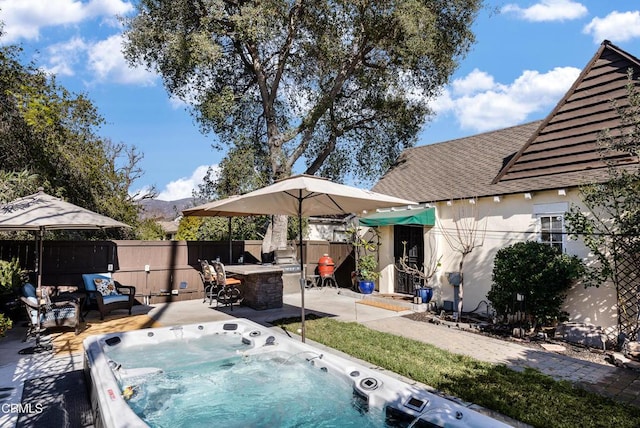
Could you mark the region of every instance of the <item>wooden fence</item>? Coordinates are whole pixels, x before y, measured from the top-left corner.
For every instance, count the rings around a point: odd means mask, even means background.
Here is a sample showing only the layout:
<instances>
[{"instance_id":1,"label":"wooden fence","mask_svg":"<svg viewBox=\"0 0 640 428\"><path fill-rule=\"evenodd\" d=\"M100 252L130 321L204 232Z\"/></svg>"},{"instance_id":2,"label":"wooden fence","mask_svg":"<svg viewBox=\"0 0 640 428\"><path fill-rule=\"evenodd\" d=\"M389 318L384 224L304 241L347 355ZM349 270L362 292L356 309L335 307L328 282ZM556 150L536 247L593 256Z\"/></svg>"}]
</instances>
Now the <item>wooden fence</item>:
<instances>
[{"instance_id":1,"label":"wooden fence","mask_svg":"<svg viewBox=\"0 0 640 428\"><path fill-rule=\"evenodd\" d=\"M200 259L212 260L219 258L224 264L236 264L242 256L244 263L261 263L261 241L233 241L230 246L229 241L139 241L117 240L113 241L44 241L42 263L43 285L61 285L82 286L82 273L94 273L113 272L113 277L122 284L134 285L139 296L151 296L151 302L203 298L203 287L200 275ZM332 257L336 265L336 277L340 286L350 287L350 273L354 268L351 246L345 243L330 243L326 241L304 241L306 268L307 273L312 273L316 270L319 258L326 253ZM0 260L18 259L24 269L35 269L35 241L0 241ZM300 249L296 249L299 258Z\"/></svg>"}]
</instances>

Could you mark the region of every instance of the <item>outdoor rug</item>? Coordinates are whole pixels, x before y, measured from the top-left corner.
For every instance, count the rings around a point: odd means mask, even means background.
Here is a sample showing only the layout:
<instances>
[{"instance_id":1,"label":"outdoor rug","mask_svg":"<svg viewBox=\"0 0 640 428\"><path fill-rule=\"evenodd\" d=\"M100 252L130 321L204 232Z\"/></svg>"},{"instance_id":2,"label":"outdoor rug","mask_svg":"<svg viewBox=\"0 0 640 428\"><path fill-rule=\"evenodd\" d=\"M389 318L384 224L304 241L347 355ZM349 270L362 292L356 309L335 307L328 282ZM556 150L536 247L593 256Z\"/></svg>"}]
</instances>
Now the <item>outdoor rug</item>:
<instances>
[{"instance_id":1,"label":"outdoor rug","mask_svg":"<svg viewBox=\"0 0 640 428\"><path fill-rule=\"evenodd\" d=\"M136 315L134 316L114 316L106 317L103 321L98 319L92 320L87 320L81 333L76 335L74 331L66 331L57 335L53 339L54 352L57 356L74 354L83 352L83 346L82 342L88 337L94 335L135 330L145 328L158 327L162 325L147 315Z\"/></svg>"},{"instance_id":2,"label":"outdoor rug","mask_svg":"<svg viewBox=\"0 0 640 428\"><path fill-rule=\"evenodd\" d=\"M393 311L400 312L410 310L410 308L405 307L397 305L381 302L370 300L359 300L355 303L359 304L371 306L380 308Z\"/></svg>"},{"instance_id":3,"label":"outdoor rug","mask_svg":"<svg viewBox=\"0 0 640 428\"><path fill-rule=\"evenodd\" d=\"M83 371L78 370L69 372L27 380L24 384L21 405L21 413L19 413L16 428L41 427L71 428L80 427L93 427L93 420L87 387Z\"/></svg>"}]
</instances>

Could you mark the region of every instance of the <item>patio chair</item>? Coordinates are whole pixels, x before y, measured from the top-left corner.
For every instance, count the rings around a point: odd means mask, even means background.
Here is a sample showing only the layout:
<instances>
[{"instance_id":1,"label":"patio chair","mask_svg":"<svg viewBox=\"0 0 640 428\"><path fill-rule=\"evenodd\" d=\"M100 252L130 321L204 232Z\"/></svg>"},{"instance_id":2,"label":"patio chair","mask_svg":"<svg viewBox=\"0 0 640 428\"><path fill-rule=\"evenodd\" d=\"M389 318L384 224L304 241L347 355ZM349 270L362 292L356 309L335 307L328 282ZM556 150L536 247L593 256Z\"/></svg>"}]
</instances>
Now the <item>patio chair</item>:
<instances>
[{"instance_id":1,"label":"patio chair","mask_svg":"<svg viewBox=\"0 0 640 428\"><path fill-rule=\"evenodd\" d=\"M122 309L127 309L130 316L135 300L135 296L136 290L134 286L130 286L122 285L110 277L110 274L82 274L85 290L87 294L86 305L95 305L100 314L100 319L103 320L105 315L115 310Z\"/></svg>"},{"instance_id":2,"label":"patio chair","mask_svg":"<svg viewBox=\"0 0 640 428\"><path fill-rule=\"evenodd\" d=\"M221 303L230 306L233 310L233 304L240 301L242 299L240 290L236 287L242 283L238 278L227 277L224 265L220 262L216 261L212 261L211 264L215 273L215 279L218 291L217 298L217 304Z\"/></svg>"},{"instance_id":3,"label":"patio chair","mask_svg":"<svg viewBox=\"0 0 640 428\"><path fill-rule=\"evenodd\" d=\"M203 304L209 298L209 305L213 304L212 303L213 299L217 298L218 288L216 280L216 276L215 271L211 265L205 260L198 260L200 264L201 268L199 273L203 284L204 289L204 293Z\"/></svg>"},{"instance_id":4,"label":"patio chair","mask_svg":"<svg viewBox=\"0 0 640 428\"><path fill-rule=\"evenodd\" d=\"M79 300L71 296L64 296L56 298L48 298L46 294L43 299L44 303L39 305L35 286L30 283L22 285L20 298L24 305L27 315L29 326L27 333L23 341L26 341L30 336L35 335L37 340L41 331L48 328L63 327L71 327L75 329L75 333L78 334L80 330L80 307Z\"/></svg>"}]
</instances>

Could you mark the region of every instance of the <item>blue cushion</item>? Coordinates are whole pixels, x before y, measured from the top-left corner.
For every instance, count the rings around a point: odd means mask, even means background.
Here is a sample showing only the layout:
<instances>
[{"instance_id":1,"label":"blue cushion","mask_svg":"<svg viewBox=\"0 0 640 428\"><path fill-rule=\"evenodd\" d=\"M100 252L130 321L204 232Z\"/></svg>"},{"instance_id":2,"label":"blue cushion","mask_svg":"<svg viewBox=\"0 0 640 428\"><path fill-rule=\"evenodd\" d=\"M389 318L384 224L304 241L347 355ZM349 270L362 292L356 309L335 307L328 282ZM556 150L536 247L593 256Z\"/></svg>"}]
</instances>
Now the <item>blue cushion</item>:
<instances>
[{"instance_id":1,"label":"blue cushion","mask_svg":"<svg viewBox=\"0 0 640 428\"><path fill-rule=\"evenodd\" d=\"M103 296L103 302L106 304L117 302L125 302L129 301L129 296L127 295L109 295L107 296Z\"/></svg>"},{"instance_id":2,"label":"blue cushion","mask_svg":"<svg viewBox=\"0 0 640 428\"><path fill-rule=\"evenodd\" d=\"M36 291L35 286L29 283L25 283L22 287L22 292L23 296L27 298L31 297L36 298Z\"/></svg>"},{"instance_id":3,"label":"blue cushion","mask_svg":"<svg viewBox=\"0 0 640 428\"><path fill-rule=\"evenodd\" d=\"M97 291L96 286L94 282L94 279L98 278L103 279L110 279L110 276L107 274L83 274L82 276L85 287L85 290L90 291Z\"/></svg>"}]
</instances>

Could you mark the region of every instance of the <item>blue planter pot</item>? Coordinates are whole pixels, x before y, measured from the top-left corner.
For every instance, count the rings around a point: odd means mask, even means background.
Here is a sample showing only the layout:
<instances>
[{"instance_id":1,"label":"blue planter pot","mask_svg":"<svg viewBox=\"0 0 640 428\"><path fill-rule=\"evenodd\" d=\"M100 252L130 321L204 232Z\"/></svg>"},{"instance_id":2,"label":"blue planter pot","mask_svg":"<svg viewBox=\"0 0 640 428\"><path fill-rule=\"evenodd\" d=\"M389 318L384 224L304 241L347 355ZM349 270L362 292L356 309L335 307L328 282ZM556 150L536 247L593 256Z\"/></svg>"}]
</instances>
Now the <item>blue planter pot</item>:
<instances>
[{"instance_id":1,"label":"blue planter pot","mask_svg":"<svg viewBox=\"0 0 640 428\"><path fill-rule=\"evenodd\" d=\"M368 281L360 280L362 281L358 281L358 287L361 293L364 294L372 294L375 288L375 283L372 281Z\"/></svg>"},{"instance_id":2,"label":"blue planter pot","mask_svg":"<svg viewBox=\"0 0 640 428\"><path fill-rule=\"evenodd\" d=\"M420 288L416 289L416 296L417 296L421 297L422 301L422 303L429 303L433 296L433 289L430 287L422 287L424 288Z\"/></svg>"}]
</instances>

